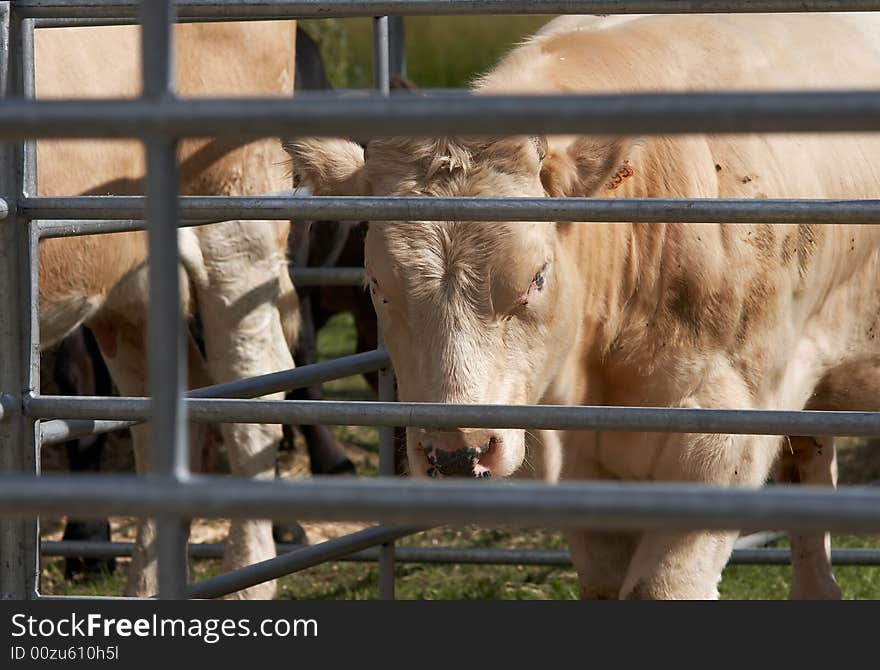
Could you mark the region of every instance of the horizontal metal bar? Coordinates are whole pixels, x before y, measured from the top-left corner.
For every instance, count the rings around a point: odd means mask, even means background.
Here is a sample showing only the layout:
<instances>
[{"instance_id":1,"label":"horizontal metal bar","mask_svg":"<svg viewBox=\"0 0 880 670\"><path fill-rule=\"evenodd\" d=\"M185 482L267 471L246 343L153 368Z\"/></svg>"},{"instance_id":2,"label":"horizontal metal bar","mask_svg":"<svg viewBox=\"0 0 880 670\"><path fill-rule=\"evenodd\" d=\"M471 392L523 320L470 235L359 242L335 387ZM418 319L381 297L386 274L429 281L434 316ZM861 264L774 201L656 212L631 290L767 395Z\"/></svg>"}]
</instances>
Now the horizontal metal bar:
<instances>
[{"instance_id":1,"label":"horizontal metal bar","mask_svg":"<svg viewBox=\"0 0 880 670\"><path fill-rule=\"evenodd\" d=\"M373 527L307 547L201 581L191 585L188 592L188 598L216 598L326 562L338 559L355 552L420 532L424 528L395 528Z\"/></svg>"},{"instance_id":2,"label":"horizontal metal bar","mask_svg":"<svg viewBox=\"0 0 880 670\"><path fill-rule=\"evenodd\" d=\"M375 371L390 364L387 352L383 350L373 350L324 362L199 389L190 392L188 397L205 398L213 397L250 398L295 389L348 376ZM100 434L128 428L140 422L136 420L99 420L66 418L44 421L40 423L41 444L46 445L56 444L88 435Z\"/></svg>"},{"instance_id":3,"label":"horizontal metal bar","mask_svg":"<svg viewBox=\"0 0 880 670\"><path fill-rule=\"evenodd\" d=\"M742 434L777 435L880 436L880 412L859 412L599 406L517 405L462 405L435 403L348 401L187 399L186 403L189 419L199 422L316 424L380 426L414 426L436 428L505 428ZM135 420L148 420L149 402L148 398L44 395L25 397L25 411L35 419L49 419L57 417Z\"/></svg>"},{"instance_id":4,"label":"horizontal metal bar","mask_svg":"<svg viewBox=\"0 0 880 670\"><path fill-rule=\"evenodd\" d=\"M123 100L37 100L7 99L0 108L0 141L38 137L105 138L154 136L205 137L235 134L239 138L279 136L377 136L545 134L670 134L865 131L880 131L880 92L844 91L669 93L516 96L382 97L323 100L315 96L298 96L294 99L274 98Z\"/></svg>"},{"instance_id":5,"label":"horizontal metal bar","mask_svg":"<svg viewBox=\"0 0 880 670\"><path fill-rule=\"evenodd\" d=\"M410 563L521 565L572 567L569 551L526 548L519 549L475 547L445 547L397 546L395 555L399 562ZM42 541L41 546L42 556L57 557L105 558L132 556L134 542L80 541ZM761 549L740 543L745 537L737 541L731 560L732 564L790 563L790 553L785 549ZM832 554L833 563L841 565L880 565L880 549L858 549L854 550L834 550ZM224 553L224 543L192 543L188 545L189 557L195 559L220 559ZM372 548L327 560L335 560L361 562L374 562L378 560L379 550ZM275 549L280 554L302 551L306 545L278 543Z\"/></svg>"},{"instance_id":6,"label":"horizontal metal bar","mask_svg":"<svg viewBox=\"0 0 880 670\"><path fill-rule=\"evenodd\" d=\"M784 528L794 531L880 532L880 492L874 487L846 487L839 490L812 486L772 486L761 489L727 488L689 484L621 482L563 482L552 485L534 481L418 480L390 477L364 479L320 477L302 480L255 480L226 477L193 476L183 483L165 478L116 475L39 475L0 475L0 517L25 517L36 514L61 514L89 519L109 514L151 517L164 514L182 517L286 519L294 515L300 520L366 520L387 525L492 524L629 530L659 528L718 530Z\"/></svg>"},{"instance_id":7,"label":"horizontal metal bar","mask_svg":"<svg viewBox=\"0 0 880 670\"><path fill-rule=\"evenodd\" d=\"M435 547L434 547L397 547L396 558L399 563L445 564L521 565L572 568L570 553L564 550ZM729 565L788 565L791 561L790 549L734 549ZM836 565L880 565L880 549L837 549L832 551L832 563ZM341 560L366 562L378 560L378 551L372 548Z\"/></svg>"},{"instance_id":8,"label":"horizontal metal bar","mask_svg":"<svg viewBox=\"0 0 880 670\"><path fill-rule=\"evenodd\" d=\"M146 200L144 196L74 196L72 197L52 197L31 199L31 203L38 209L43 205L48 205L47 210L55 212L42 221L23 212L23 217L34 221L39 239L137 231L146 230L146 224L143 218L145 212ZM120 204L120 202L127 202L136 209L137 214L132 217L94 218L95 209L108 205ZM225 217L209 219L200 218L192 219L183 218L180 211L177 220L178 227L191 227L205 225L227 221L233 218L248 218L246 217ZM285 190L261 195L257 199L265 198L271 202L273 198L298 196L297 190ZM73 219L53 219L54 214L66 217L79 212L82 208L92 214ZM30 198L24 197L22 202Z\"/></svg>"},{"instance_id":9,"label":"horizontal metal bar","mask_svg":"<svg viewBox=\"0 0 880 670\"><path fill-rule=\"evenodd\" d=\"M880 200L780 199L677 199L643 198L614 199L602 198L436 198L414 197L278 197L183 196L178 201L181 218L208 220L289 219L321 221L360 220L382 221L407 220L533 221L648 222L810 223L880 224ZM77 197L32 197L22 200L21 209L25 216L43 220L58 216L77 216L81 219L137 219L143 215L144 199L138 196L81 196ZM136 229L134 221L96 221L91 224L82 221L40 222L41 236L103 232ZM186 225L199 225L191 220Z\"/></svg>"},{"instance_id":10,"label":"horizontal metal bar","mask_svg":"<svg viewBox=\"0 0 880 670\"><path fill-rule=\"evenodd\" d=\"M99 602L121 600L144 600L144 598L140 598L136 596L84 596L80 595L70 596L62 596L37 594L34 600L95 600Z\"/></svg>"},{"instance_id":11,"label":"horizontal metal bar","mask_svg":"<svg viewBox=\"0 0 880 670\"><path fill-rule=\"evenodd\" d=\"M292 280L296 286L361 286L365 279L364 269L360 267L308 267L300 268L294 267L291 271Z\"/></svg>"},{"instance_id":12,"label":"horizontal metal bar","mask_svg":"<svg viewBox=\"0 0 880 670\"><path fill-rule=\"evenodd\" d=\"M124 220L116 219L104 220L58 219L56 220L36 220L37 232L40 239L64 237L72 237L97 234L106 234L147 230L144 220ZM177 224L179 228L191 227L216 223L218 221L199 221L178 219ZM68 216L74 212L69 211L64 214Z\"/></svg>"},{"instance_id":13,"label":"horizontal metal bar","mask_svg":"<svg viewBox=\"0 0 880 670\"><path fill-rule=\"evenodd\" d=\"M56 419L41 422L39 427L40 431L41 445L46 446L57 444L91 435L97 435L127 429L142 422L137 421L103 420L71 419Z\"/></svg>"},{"instance_id":14,"label":"horizontal metal bar","mask_svg":"<svg viewBox=\"0 0 880 670\"><path fill-rule=\"evenodd\" d=\"M131 25L139 25L138 17L132 16L121 18L99 17L58 17L33 19L35 28L101 27ZM277 20L282 17L265 16L247 17L237 17L231 14L223 17L207 17L194 15L176 18L176 23L206 23L236 21L240 20L257 21Z\"/></svg>"},{"instance_id":15,"label":"horizontal metal bar","mask_svg":"<svg viewBox=\"0 0 880 670\"><path fill-rule=\"evenodd\" d=\"M608 14L762 12L870 11L876 9L876 3L869 0L715 0L542 0L538 3L531 0L178 0L176 7L179 17L222 18L228 20L263 18L312 18L399 15L515 14ZM135 16L138 4L137 0L16 0L16 10L23 17L106 17Z\"/></svg>"},{"instance_id":16,"label":"horizontal metal bar","mask_svg":"<svg viewBox=\"0 0 880 670\"><path fill-rule=\"evenodd\" d=\"M252 398L305 387L314 384L378 370L391 364L386 350L373 350L328 361L235 381L201 388L189 392L187 397L204 399L213 398L237 398L241 399Z\"/></svg>"}]
</instances>

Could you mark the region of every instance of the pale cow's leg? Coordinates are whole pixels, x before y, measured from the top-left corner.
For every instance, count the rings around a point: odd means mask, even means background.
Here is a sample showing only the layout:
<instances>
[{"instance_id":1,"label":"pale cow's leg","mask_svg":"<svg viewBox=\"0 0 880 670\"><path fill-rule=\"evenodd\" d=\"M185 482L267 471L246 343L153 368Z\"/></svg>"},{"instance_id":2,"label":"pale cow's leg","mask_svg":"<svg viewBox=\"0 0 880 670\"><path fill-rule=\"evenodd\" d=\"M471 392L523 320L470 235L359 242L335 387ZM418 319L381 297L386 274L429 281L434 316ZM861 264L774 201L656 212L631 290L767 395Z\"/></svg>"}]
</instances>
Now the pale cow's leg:
<instances>
[{"instance_id":1,"label":"pale cow's leg","mask_svg":"<svg viewBox=\"0 0 880 670\"><path fill-rule=\"evenodd\" d=\"M90 324L112 377L122 395L138 397L148 395L144 338L145 326L128 323L118 316L106 314L101 316ZM137 535L127 579L126 595L144 597L155 595L158 591L158 568L156 560L156 532L155 521L151 519L141 519L138 524ZM142 474L150 471L152 462L152 447L150 424L141 424L131 427L131 433L137 473ZM207 385L209 381L197 348L187 333L189 385L197 387ZM189 429L190 467L196 472L199 467L198 460L204 435L204 425L191 423Z\"/></svg>"},{"instance_id":2,"label":"pale cow's leg","mask_svg":"<svg viewBox=\"0 0 880 670\"><path fill-rule=\"evenodd\" d=\"M805 407L809 410L878 411L877 399L880 388L880 356L869 354L849 361L826 371ZM830 534L826 533L790 534L792 557L792 579L790 599L839 599L842 595L832 573L830 555ZM793 437L789 448L784 447L776 477L782 481L816 485L837 486L837 463L833 438Z\"/></svg>"},{"instance_id":3,"label":"pale cow's leg","mask_svg":"<svg viewBox=\"0 0 880 670\"><path fill-rule=\"evenodd\" d=\"M631 568L621 592L622 597L637 599L712 599L717 598L717 586L722 571L733 548L736 533L698 533L653 532L643 536L634 555ZM793 576L790 598L839 599L841 592L831 572L830 555L830 535L826 533L792 533L791 538ZM778 479L809 484L834 486L836 482L836 464L832 438L819 441L809 438L793 438L791 451L784 457L777 475ZM752 484L758 484L757 476L764 468L750 468L760 459L741 459L732 482L740 483L742 477L753 471ZM736 438L728 436L734 442L750 442L761 438ZM764 451L760 446L750 451Z\"/></svg>"},{"instance_id":4,"label":"pale cow's leg","mask_svg":"<svg viewBox=\"0 0 880 670\"><path fill-rule=\"evenodd\" d=\"M794 599L840 599L843 595L832 573L831 562L831 533L790 533L792 564L792 578L789 598ZM791 437L789 449L785 444L778 468L776 480L782 483L799 483L809 485L825 485L835 487L837 482L837 464L833 438Z\"/></svg>"},{"instance_id":5,"label":"pale cow's leg","mask_svg":"<svg viewBox=\"0 0 880 670\"><path fill-rule=\"evenodd\" d=\"M617 599L634 551L637 534L617 532L599 532L586 529L569 529L564 534L579 580L579 595L581 599ZM585 443L596 440L595 433L570 431L555 434L565 436L561 450L561 478L565 480L596 480L607 479L611 476L594 460L588 456Z\"/></svg>"},{"instance_id":6,"label":"pale cow's leg","mask_svg":"<svg viewBox=\"0 0 880 670\"><path fill-rule=\"evenodd\" d=\"M615 440L617 448L637 449L644 444L651 463L650 478L658 482L690 482L722 487L737 486L756 488L764 484L779 453L780 438L775 436L711 434L643 434L622 434ZM738 532L658 530L645 531L640 537L620 592L621 599L717 599L721 574L732 552ZM752 395L742 375L728 362L718 359L706 370L700 385L687 397L672 402L659 398L651 398L658 405L697 408L751 408Z\"/></svg>"},{"instance_id":7,"label":"pale cow's leg","mask_svg":"<svg viewBox=\"0 0 880 670\"><path fill-rule=\"evenodd\" d=\"M89 324L95 335L107 366L120 393L124 396L148 396L144 335L145 327L141 324L132 324L115 315L105 314ZM153 520L139 519L136 540L129 569L125 595L147 597L158 592L158 575L156 559L156 528ZM150 470L152 461L151 446L151 434L149 423L132 427L131 434L137 473L144 473Z\"/></svg>"},{"instance_id":8,"label":"pale cow's leg","mask_svg":"<svg viewBox=\"0 0 880 670\"><path fill-rule=\"evenodd\" d=\"M637 537L633 534L602 532L575 529L564 532L579 580L579 594L581 599L601 599L606 600L617 599L631 561Z\"/></svg>"},{"instance_id":9,"label":"pale cow's leg","mask_svg":"<svg viewBox=\"0 0 880 670\"><path fill-rule=\"evenodd\" d=\"M294 367L293 360L279 310L279 301L292 290L286 270L286 261L278 250L273 223L255 221L251 222L231 222L205 227L198 233L205 265L205 273L198 288L198 301L203 321L207 365L214 383L221 383ZM222 432L232 471L235 476L270 480L274 478L277 446L283 434L280 425L238 424L222 424ZM224 570L236 569L276 556L270 520L234 520L231 525L224 555ZM234 598L267 599L274 597L276 583L268 582L234 594ZM272 399L283 399L283 394L275 394Z\"/></svg>"},{"instance_id":10,"label":"pale cow's leg","mask_svg":"<svg viewBox=\"0 0 880 670\"><path fill-rule=\"evenodd\" d=\"M731 554L738 532L656 530L643 533L639 540L620 593L622 599L717 599L721 573ZM653 478L658 481L688 481L720 486L743 486L758 487L765 481L777 452L779 440L773 437L733 435L677 435L656 438L664 441Z\"/></svg>"}]
</instances>

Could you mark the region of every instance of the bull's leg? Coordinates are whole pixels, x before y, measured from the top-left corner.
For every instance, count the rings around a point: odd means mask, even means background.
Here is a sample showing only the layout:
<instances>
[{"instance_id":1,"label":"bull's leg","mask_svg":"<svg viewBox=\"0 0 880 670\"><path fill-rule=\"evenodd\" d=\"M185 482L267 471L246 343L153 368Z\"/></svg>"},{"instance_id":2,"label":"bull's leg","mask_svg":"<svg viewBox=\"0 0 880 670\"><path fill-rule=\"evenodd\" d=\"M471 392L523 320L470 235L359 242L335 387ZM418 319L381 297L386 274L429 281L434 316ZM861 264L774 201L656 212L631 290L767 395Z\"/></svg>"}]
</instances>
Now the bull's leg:
<instances>
[{"instance_id":1,"label":"bull's leg","mask_svg":"<svg viewBox=\"0 0 880 670\"><path fill-rule=\"evenodd\" d=\"M606 600L617 599L632 557L635 541L634 534L596 532L585 530L571 530L564 533L579 580L581 599L601 599Z\"/></svg>"},{"instance_id":2,"label":"bull's leg","mask_svg":"<svg viewBox=\"0 0 880 670\"><path fill-rule=\"evenodd\" d=\"M706 532L686 533L670 531L655 531L642 534L619 596L624 599L682 599L713 600L718 598L718 587L723 569L732 552L737 532Z\"/></svg>"},{"instance_id":3,"label":"bull's leg","mask_svg":"<svg viewBox=\"0 0 880 670\"><path fill-rule=\"evenodd\" d=\"M53 376L60 393L68 395L112 395L112 383L94 339L85 327L80 327L63 340L58 349L53 370ZM101 459L107 435L95 435L65 442L69 469L74 472L88 471L95 472L100 471ZM90 541L110 541L110 527L107 519L78 520L68 517L63 534L63 540ZM116 558L100 559L96 558L68 557L65 561L65 578L70 579L80 574L96 574L115 571Z\"/></svg>"},{"instance_id":4,"label":"bull's leg","mask_svg":"<svg viewBox=\"0 0 880 670\"><path fill-rule=\"evenodd\" d=\"M831 533L790 533L792 564L792 578L789 598L794 599L840 599L842 594L831 570ZM784 448L777 471L776 481L812 485L825 485L835 487L837 482L837 465L833 438L791 437L791 448Z\"/></svg>"},{"instance_id":5,"label":"bull's leg","mask_svg":"<svg viewBox=\"0 0 880 670\"><path fill-rule=\"evenodd\" d=\"M286 271L286 261L277 251L275 232L272 222L227 222L200 230L200 240L205 262L205 275L198 287L198 302L204 325L207 364L214 383L221 383L290 368L294 365L280 309L281 297L293 289ZM221 428L233 475L267 480L274 478L277 447L282 435L280 425L244 424L223 424ZM270 520L234 520L231 525L224 554L224 570L236 569L276 556ZM237 593L235 598L273 598L276 583L268 582ZM272 398L281 399L283 394L275 394Z\"/></svg>"},{"instance_id":6,"label":"bull's leg","mask_svg":"<svg viewBox=\"0 0 880 670\"><path fill-rule=\"evenodd\" d=\"M738 532L686 531L646 531L640 537L620 593L621 598L636 599L717 599L721 573L732 551ZM688 481L720 486L761 486L769 473L778 451L779 439L774 437L735 435L678 435L657 438L659 444L653 478L657 481Z\"/></svg>"},{"instance_id":7,"label":"bull's leg","mask_svg":"<svg viewBox=\"0 0 880 670\"><path fill-rule=\"evenodd\" d=\"M597 532L585 529L572 529L564 533L578 577L580 599L617 599L635 548L636 535L631 533ZM587 432L577 433L572 431L561 434L557 431L542 431L540 435L545 436L549 433L558 438L565 436L554 458L558 458L562 478L568 480L600 480L609 478L610 474L594 460L587 457L587 442L595 441L595 434Z\"/></svg>"},{"instance_id":8,"label":"bull's leg","mask_svg":"<svg viewBox=\"0 0 880 670\"><path fill-rule=\"evenodd\" d=\"M91 325L110 373L121 394L125 396L144 396L148 394L145 349L143 335L145 328L141 325L131 324L111 315L105 315L94 321ZM158 577L155 540L156 536L155 520L150 519L140 519L125 591L126 595L144 597L154 595L158 592ZM131 428L136 471L140 474L151 471L152 447L150 424L141 424ZM188 369L191 386L205 386L208 381L197 347L190 336L188 342ZM204 429L201 424L190 424L190 441L191 467L197 471Z\"/></svg>"},{"instance_id":9,"label":"bull's leg","mask_svg":"<svg viewBox=\"0 0 880 670\"><path fill-rule=\"evenodd\" d=\"M123 396L148 396L143 327L129 324L114 316L105 315L90 324L112 377ZM156 534L154 521L140 519L125 591L128 596L150 596L158 591L158 579L155 542ZM149 472L151 463L151 433L148 423L131 428L137 473Z\"/></svg>"}]
</instances>

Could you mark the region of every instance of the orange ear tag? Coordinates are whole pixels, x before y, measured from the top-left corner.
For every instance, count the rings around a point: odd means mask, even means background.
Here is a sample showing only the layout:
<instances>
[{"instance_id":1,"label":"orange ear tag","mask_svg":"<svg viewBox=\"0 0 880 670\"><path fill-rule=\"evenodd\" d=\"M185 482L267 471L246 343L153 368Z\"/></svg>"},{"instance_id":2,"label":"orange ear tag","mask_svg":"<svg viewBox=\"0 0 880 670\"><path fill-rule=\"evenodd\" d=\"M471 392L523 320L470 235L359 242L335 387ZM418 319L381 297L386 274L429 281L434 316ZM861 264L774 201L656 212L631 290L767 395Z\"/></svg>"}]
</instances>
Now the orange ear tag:
<instances>
[{"instance_id":1,"label":"orange ear tag","mask_svg":"<svg viewBox=\"0 0 880 670\"><path fill-rule=\"evenodd\" d=\"M606 190L612 190L617 189L624 181L634 175L634 171L628 160L625 160L621 166L606 184Z\"/></svg>"}]
</instances>

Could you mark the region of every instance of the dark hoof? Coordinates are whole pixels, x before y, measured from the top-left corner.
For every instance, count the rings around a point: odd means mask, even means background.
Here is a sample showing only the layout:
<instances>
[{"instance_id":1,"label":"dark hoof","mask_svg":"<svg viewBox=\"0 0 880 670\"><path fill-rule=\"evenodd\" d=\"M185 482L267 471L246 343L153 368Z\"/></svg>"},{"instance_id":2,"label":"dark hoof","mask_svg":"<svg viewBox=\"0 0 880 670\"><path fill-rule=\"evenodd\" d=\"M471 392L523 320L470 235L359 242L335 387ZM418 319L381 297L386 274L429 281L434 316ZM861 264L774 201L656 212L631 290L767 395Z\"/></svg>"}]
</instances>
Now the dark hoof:
<instances>
[{"instance_id":1,"label":"dark hoof","mask_svg":"<svg viewBox=\"0 0 880 670\"><path fill-rule=\"evenodd\" d=\"M356 475L356 469L352 461L347 458L338 462L327 471L321 474L332 475Z\"/></svg>"},{"instance_id":2,"label":"dark hoof","mask_svg":"<svg viewBox=\"0 0 880 670\"><path fill-rule=\"evenodd\" d=\"M116 568L116 561L115 557L102 558L67 557L65 561L65 578L71 580L81 576L87 578L113 573ZM108 521L68 521L62 539L80 541L110 541L110 527Z\"/></svg>"},{"instance_id":3,"label":"dark hoof","mask_svg":"<svg viewBox=\"0 0 880 670\"><path fill-rule=\"evenodd\" d=\"M281 544L297 544L308 545L308 538L305 530L298 522L292 522L285 525L273 524L273 538L276 543Z\"/></svg>"}]
</instances>

